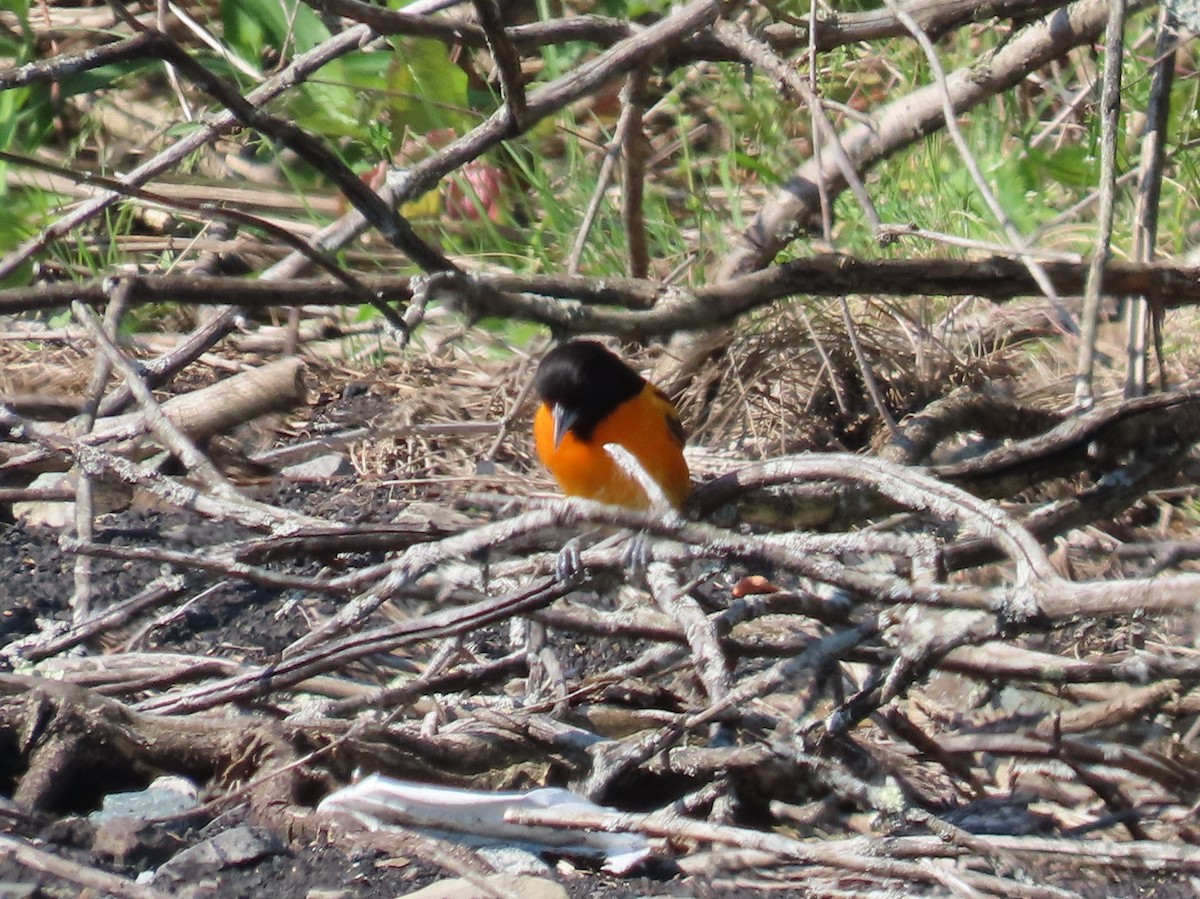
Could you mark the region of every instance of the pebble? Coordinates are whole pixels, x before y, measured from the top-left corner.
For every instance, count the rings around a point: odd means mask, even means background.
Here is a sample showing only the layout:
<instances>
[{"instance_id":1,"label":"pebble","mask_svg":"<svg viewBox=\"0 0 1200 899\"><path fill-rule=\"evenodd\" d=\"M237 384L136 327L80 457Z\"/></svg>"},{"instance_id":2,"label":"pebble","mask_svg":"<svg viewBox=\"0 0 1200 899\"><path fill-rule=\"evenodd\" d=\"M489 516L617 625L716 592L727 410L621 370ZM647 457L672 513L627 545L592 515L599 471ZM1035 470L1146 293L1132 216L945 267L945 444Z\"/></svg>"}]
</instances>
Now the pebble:
<instances>
[{"instance_id":1,"label":"pebble","mask_svg":"<svg viewBox=\"0 0 1200 899\"><path fill-rule=\"evenodd\" d=\"M225 868L251 863L265 857L286 851L284 845L270 831L260 827L242 825L222 832L179 853L159 868L154 878L155 885L160 886L187 881L194 881Z\"/></svg>"}]
</instances>

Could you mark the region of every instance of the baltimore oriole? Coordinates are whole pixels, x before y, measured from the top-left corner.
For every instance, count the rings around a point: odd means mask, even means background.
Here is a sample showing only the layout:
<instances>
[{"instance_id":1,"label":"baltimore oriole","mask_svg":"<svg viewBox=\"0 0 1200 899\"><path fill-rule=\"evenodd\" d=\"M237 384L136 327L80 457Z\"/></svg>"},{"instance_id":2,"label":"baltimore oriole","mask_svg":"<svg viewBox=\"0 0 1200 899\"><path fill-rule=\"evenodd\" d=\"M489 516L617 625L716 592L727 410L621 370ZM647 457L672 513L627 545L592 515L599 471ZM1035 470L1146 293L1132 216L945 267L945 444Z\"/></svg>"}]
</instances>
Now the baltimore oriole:
<instances>
[{"instance_id":1,"label":"baltimore oriole","mask_svg":"<svg viewBox=\"0 0 1200 899\"><path fill-rule=\"evenodd\" d=\"M663 393L599 343L575 339L557 346L542 359L533 384L541 400L534 422L534 440L538 456L566 494L633 508L645 508L653 504L645 489L605 449L605 444L618 444L630 453L676 509L682 505L690 490L690 475L683 453L685 436L673 403Z\"/></svg>"}]
</instances>

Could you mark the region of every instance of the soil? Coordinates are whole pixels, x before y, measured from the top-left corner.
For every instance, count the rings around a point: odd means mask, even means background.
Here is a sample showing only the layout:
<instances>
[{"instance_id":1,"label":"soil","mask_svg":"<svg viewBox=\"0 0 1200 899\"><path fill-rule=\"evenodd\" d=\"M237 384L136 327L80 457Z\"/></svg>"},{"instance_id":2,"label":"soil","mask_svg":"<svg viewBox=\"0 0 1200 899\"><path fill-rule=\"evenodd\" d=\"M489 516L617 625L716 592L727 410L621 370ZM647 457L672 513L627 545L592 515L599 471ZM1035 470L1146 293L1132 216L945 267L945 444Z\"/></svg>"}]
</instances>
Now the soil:
<instances>
[{"instance_id":1,"label":"soil","mask_svg":"<svg viewBox=\"0 0 1200 899\"><path fill-rule=\"evenodd\" d=\"M547 488L532 466L521 436L528 424L519 419L502 452L482 464L493 435L470 440L387 438L362 440L345 454L355 462L353 472L297 482L255 473L234 476L243 492L266 503L335 521L363 523L393 522L426 501L435 509L481 521L502 515L504 496ZM187 602L173 604L159 619L147 615L88 644L89 654L117 653L127 648L215 657L249 663L271 662L287 646L338 611L338 603L300 591L215 579L210 572L182 566ZM283 896L395 897L455 875L429 857L347 849L345 842L294 838L281 850L245 864L214 868L195 894L220 899L260 896L265 889ZM75 557L62 547L60 531L10 520L0 520L0 647L47 629L48 622L70 620ZM217 546L257 536L249 528L165 506L146 496L135 496L131 507L96 517L94 542L107 546L178 551L200 558ZM311 407L267 431L241 433L239 450L247 455L270 439L287 446L334 428L376 423L395 412L397 383L413 384L414 378L383 374L366 385L322 371ZM167 860L168 854L123 865L95 853L94 831L85 821L105 793L145 787L131 771L70 800L52 816L31 820L0 802L0 827L81 865L131 878ZM572 897L737 896L766 889L777 896L807 896L798 879L770 884L751 876L714 883L661 866L644 876L619 878L550 858L547 876L559 881ZM1152 878L1113 871L1103 878L1024 861L1021 869L1054 884L1068 884L1082 896L1177 897L1197 895L1187 876ZM165 570L157 559L94 559L91 565L92 607L101 610L136 595ZM1031 634L1026 646L1070 654L1118 651L1145 638L1137 623L1093 622L1045 637ZM81 896L77 882L17 864L0 849L0 897L5 884L36 884L41 896ZM574 635L573 663L601 671L632 658L636 643ZM172 853L246 822L244 807L207 812L180 834ZM332 564L345 571L379 562L383 553L369 550L336 558L286 559L276 570L310 577ZM1156 620L1154 636L1192 641L1191 620ZM506 644L506 627L494 626L472 636L485 658L489 643ZM8 792L21 774L0 758L0 792ZM668 709L674 698L666 689L646 703ZM363 665L364 677L386 682L389 672ZM742 664L739 674L768 662L758 657ZM13 671L13 655L0 657L0 671ZM483 389L483 405L506 407ZM461 416L461 410L444 414L451 421ZM436 514L425 523L437 527ZM387 620L379 614L369 624Z\"/></svg>"},{"instance_id":2,"label":"soil","mask_svg":"<svg viewBox=\"0 0 1200 899\"><path fill-rule=\"evenodd\" d=\"M298 597L290 592L229 581L137 637L139 650L211 655L251 662L267 660L310 629L313 621L331 615L337 607L327 600ZM325 841L313 841L249 863L213 870L196 894L215 899L258 899L266 889L279 896L342 895L372 899L402 895L454 874L418 857L393 858L370 849L354 854ZM0 647L44 629L49 620L69 622L75 556L62 550L59 530L10 521L0 521L0 570L6 580L0 600ZM241 485L247 494L271 504L343 522L390 521L413 499L411 491L357 473L311 483L268 479L257 485ZM145 508L136 507L96 517L94 541L112 546L149 547L203 555L209 547L256 536L252 530L178 509ZM134 878L150 865L120 865L97 858L91 848L93 829L85 820L92 807L74 807L55 820L22 823L19 816L7 829L82 865ZM616 878L595 870L561 864L554 874L572 897L619 897L706 894L702 886L684 884L669 870L660 870L658 878ZM163 570L158 561L93 559L91 576L93 608L104 609L139 592ZM327 421L346 425L388 414L390 400L384 390L321 390L308 415L310 428ZM78 883L27 868L0 852L0 896L5 884L36 884L38 892L21 895L53 897L80 896ZM238 823L236 815L198 822L179 835L179 851ZM211 579L203 572L188 573L187 595L198 593ZM300 561L288 569L294 574L315 574L321 563ZM133 780L108 784L112 792L145 786ZM105 644L115 650L130 632L106 635ZM353 563L367 564L383 556L365 553ZM0 671L13 671L11 657L0 663ZM94 803L106 790L97 789L89 801ZM0 827L6 817L0 804Z\"/></svg>"}]
</instances>

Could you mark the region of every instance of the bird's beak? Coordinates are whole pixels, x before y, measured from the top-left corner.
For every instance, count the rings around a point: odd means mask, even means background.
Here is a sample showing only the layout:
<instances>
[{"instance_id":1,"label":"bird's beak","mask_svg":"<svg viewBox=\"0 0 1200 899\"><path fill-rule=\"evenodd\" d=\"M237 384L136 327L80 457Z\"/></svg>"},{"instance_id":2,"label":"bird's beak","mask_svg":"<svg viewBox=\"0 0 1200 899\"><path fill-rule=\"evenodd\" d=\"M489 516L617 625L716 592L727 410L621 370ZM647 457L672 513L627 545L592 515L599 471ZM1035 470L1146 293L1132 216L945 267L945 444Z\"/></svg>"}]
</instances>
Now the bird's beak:
<instances>
[{"instance_id":1,"label":"bird's beak","mask_svg":"<svg viewBox=\"0 0 1200 899\"><path fill-rule=\"evenodd\" d=\"M554 448L558 448L566 434L578 418L578 412L566 408L560 404L556 404L551 408L554 427Z\"/></svg>"}]
</instances>

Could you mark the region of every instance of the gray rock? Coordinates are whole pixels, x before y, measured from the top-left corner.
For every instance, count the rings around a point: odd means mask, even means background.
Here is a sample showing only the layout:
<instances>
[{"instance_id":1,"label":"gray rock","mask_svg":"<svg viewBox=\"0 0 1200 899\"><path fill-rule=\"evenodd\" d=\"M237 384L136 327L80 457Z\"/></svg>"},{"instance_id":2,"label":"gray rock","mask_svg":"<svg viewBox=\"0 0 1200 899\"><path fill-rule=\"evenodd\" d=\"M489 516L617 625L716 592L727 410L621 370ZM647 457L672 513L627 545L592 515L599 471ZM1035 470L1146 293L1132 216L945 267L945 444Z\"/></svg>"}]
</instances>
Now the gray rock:
<instances>
[{"instance_id":1,"label":"gray rock","mask_svg":"<svg viewBox=\"0 0 1200 899\"><path fill-rule=\"evenodd\" d=\"M128 817L117 817L105 821L96 829L92 844L92 856L99 860L136 868L153 866L166 860L179 851L183 843L180 836L159 825Z\"/></svg>"},{"instance_id":2,"label":"gray rock","mask_svg":"<svg viewBox=\"0 0 1200 899\"><path fill-rule=\"evenodd\" d=\"M346 456L340 453L328 453L308 460L284 467L280 473L287 478L297 480L322 480L336 476L352 473L353 468Z\"/></svg>"},{"instance_id":3,"label":"gray rock","mask_svg":"<svg viewBox=\"0 0 1200 899\"><path fill-rule=\"evenodd\" d=\"M89 821L98 826L117 818L131 818L139 821L172 816L198 805L198 792L196 786L182 776L159 777L145 789L140 791L112 793L103 798L101 809L90 814Z\"/></svg>"},{"instance_id":4,"label":"gray rock","mask_svg":"<svg viewBox=\"0 0 1200 899\"><path fill-rule=\"evenodd\" d=\"M553 869L535 853L520 848L500 846L496 847L488 846L477 849L476 853L499 872L514 875L547 876L553 874Z\"/></svg>"},{"instance_id":5,"label":"gray rock","mask_svg":"<svg viewBox=\"0 0 1200 899\"><path fill-rule=\"evenodd\" d=\"M0 881L0 899L37 899L44 895L36 883Z\"/></svg>"},{"instance_id":6,"label":"gray rock","mask_svg":"<svg viewBox=\"0 0 1200 899\"><path fill-rule=\"evenodd\" d=\"M216 835L179 853L159 869L154 878L155 885L159 886L186 881L194 881L223 869L251 863L265 857L286 851L284 845L269 831L263 828L246 825L233 828Z\"/></svg>"}]
</instances>

